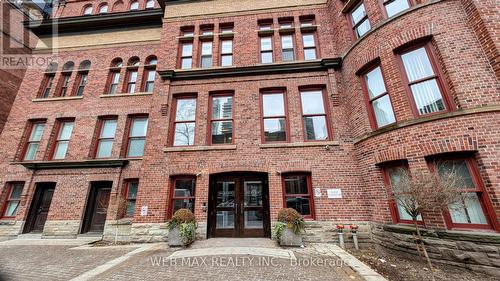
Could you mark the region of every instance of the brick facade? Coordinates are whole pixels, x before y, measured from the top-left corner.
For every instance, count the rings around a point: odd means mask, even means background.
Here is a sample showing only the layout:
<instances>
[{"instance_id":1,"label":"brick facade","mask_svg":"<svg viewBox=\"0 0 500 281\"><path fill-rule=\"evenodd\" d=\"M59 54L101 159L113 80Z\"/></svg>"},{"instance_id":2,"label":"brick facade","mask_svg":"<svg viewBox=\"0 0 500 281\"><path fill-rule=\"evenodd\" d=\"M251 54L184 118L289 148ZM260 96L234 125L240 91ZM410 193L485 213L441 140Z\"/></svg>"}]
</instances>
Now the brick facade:
<instances>
[{"instance_id":1,"label":"brick facade","mask_svg":"<svg viewBox=\"0 0 500 281\"><path fill-rule=\"evenodd\" d=\"M390 18L383 12L382 0L364 0L372 30L357 40L353 35L348 15L354 1L326 0L294 1L254 1L255 5L234 5L222 0L212 3L167 1L160 38L150 35L145 42L135 41L147 32L137 32L135 38L117 37L109 34L118 30L94 30L83 33L99 35L99 40L71 45L71 37L61 35L67 44L57 54L58 70L48 99L40 99L37 92L46 74L28 69L0 140L0 202L4 203L10 182L25 182L16 218L0 220L0 235L14 236L22 231L20 224L26 222L37 183L55 182L56 186L43 235L47 237L75 237L81 233L92 181L111 181L112 185L104 236L111 240L117 233L121 240L150 241L165 239L173 176L190 175L196 178L194 212L200 224L198 237L207 238L210 178L214 175L226 172L258 172L267 174L269 189L271 222L276 220L278 211L284 206L282 176L289 172L306 172L311 175L312 187L322 196L314 196L315 219L309 222L309 241L336 241L334 224L361 224L362 238L368 240L372 224L379 241L387 242L380 233L381 225L394 223L381 170L386 163L405 160L411 170L428 170L428 160L439 155L464 155L476 162L490 221L490 229L481 231L492 247L499 247L498 239L500 208L500 90L495 21L499 11L490 1L411 1L411 8ZM98 132L98 116L117 116L117 128L111 159L130 160L125 167L88 167L75 169L68 166L57 169L29 168L21 159L28 132L28 120L47 120L35 163L50 165L49 150L56 135L56 119L75 118L75 125L65 160L59 161L63 166L92 160ZM418 43L427 43L439 68L439 76L451 103L447 111L421 117L412 110L410 91L404 81L404 70L398 60L400 50ZM261 73L204 78L175 79L175 75L198 75L211 72L199 69L201 42L207 38L198 36L205 25L213 28L213 71L219 70L221 50L219 27L233 24L233 65L228 71L248 71L260 66L259 23L272 21L274 30L265 34L273 38L275 64L300 69L281 73ZM112 59L121 58L125 66L131 57L139 57L138 86L142 89L145 60L152 55L158 57L158 73L174 72L173 78L157 74L153 93L106 95ZM371 123L359 72L372 62L378 62L384 75L386 88L391 100L396 123L377 130ZM289 141L285 143L262 144L260 92L276 88L286 93L286 100ZM305 142L300 89L311 88L324 90L330 136L326 141ZM233 144L215 146L209 144L210 129L207 117L211 93L233 92L234 121ZM175 98L187 94L197 97L194 145L187 147L171 146ZM83 60L92 61L83 97L54 98L64 62L73 61L76 69ZM144 157L126 159L125 153L130 124L129 117L146 113L149 119ZM302 33L315 33L318 59L342 58L342 67L335 69L300 70L304 56ZM289 64L282 63L279 23L285 19L293 21L295 28L292 33L296 62ZM121 199L125 181L139 178L139 188L133 218L120 219ZM192 57L195 68L180 71L181 30L194 29ZM477 229L457 229L450 226L438 211L423 214L427 229L448 232L464 231L473 236ZM101 1L68 1L52 14L62 18L81 15L85 6L91 2L96 9ZM329 199L327 193L331 188L341 188L342 199ZM314 17L314 29L299 28L302 20ZM121 67L120 90L127 76L126 67ZM129 4L126 0L115 12L110 8L110 14L123 12ZM497 257L486 268L499 266ZM75 79L70 79L69 89L75 88ZM142 206L147 206L147 215L141 215ZM146 1L139 1L142 10Z\"/></svg>"}]
</instances>

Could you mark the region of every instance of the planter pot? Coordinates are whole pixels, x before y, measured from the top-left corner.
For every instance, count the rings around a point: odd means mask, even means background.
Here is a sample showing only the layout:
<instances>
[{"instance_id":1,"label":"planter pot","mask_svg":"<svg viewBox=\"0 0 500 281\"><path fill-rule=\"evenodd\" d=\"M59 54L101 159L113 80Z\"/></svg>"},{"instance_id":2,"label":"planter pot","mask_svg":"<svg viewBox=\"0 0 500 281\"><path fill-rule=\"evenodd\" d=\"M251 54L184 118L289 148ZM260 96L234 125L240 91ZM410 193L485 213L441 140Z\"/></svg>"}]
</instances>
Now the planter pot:
<instances>
[{"instance_id":1,"label":"planter pot","mask_svg":"<svg viewBox=\"0 0 500 281\"><path fill-rule=\"evenodd\" d=\"M292 229L286 227L284 228L280 238L280 245L283 246L290 246L299 247L303 245L302 240L302 235L298 235L294 233Z\"/></svg>"},{"instance_id":2,"label":"planter pot","mask_svg":"<svg viewBox=\"0 0 500 281\"><path fill-rule=\"evenodd\" d=\"M171 247L179 247L188 246L182 242L182 239L180 235L180 231L178 227L176 227L169 231L168 236L168 245ZM196 233L193 233L193 236L192 241L196 240L195 239Z\"/></svg>"}]
</instances>

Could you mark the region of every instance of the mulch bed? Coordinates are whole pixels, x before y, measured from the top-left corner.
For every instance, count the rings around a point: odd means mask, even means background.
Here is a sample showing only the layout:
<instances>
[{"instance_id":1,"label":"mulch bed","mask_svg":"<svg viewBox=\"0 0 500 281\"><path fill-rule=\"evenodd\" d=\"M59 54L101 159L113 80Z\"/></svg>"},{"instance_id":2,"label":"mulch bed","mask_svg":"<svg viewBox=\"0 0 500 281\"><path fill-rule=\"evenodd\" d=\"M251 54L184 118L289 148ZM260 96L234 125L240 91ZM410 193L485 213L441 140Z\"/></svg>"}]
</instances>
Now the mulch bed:
<instances>
[{"instance_id":1,"label":"mulch bed","mask_svg":"<svg viewBox=\"0 0 500 281\"><path fill-rule=\"evenodd\" d=\"M398 281L402 280L409 281L421 281L432 280L432 275L424 258L420 259L418 256L412 258L404 254L401 254L394 251L390 251L379 246L369 246L358 251L351 249L346 250L389 280L394 281ZM456 281L460 280L473 281L496 281L497 279L488 275L474 272L467 269L449 265L445 265L433 263L435 270L435 279L441 281Z\"/></svg>"}]
</instances>

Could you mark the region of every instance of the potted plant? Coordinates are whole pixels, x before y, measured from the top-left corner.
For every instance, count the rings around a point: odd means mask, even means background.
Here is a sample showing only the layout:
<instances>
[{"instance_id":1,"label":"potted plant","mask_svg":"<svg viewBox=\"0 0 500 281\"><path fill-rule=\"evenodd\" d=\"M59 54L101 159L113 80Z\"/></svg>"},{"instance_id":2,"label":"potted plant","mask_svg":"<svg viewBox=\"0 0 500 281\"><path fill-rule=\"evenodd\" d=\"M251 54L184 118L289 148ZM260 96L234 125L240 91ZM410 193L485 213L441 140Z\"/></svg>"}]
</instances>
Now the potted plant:
<instances>
[{"instance_id":1,"label":"potted plant","mask_svg":"<svg viewBox=\"0 0 500 281\"><path fill-rule=\"evenodd\" d=\"M305 225L303 217L294 209L290 208L284 208L279 211L278 216L278 221L273 229L275 239L277 239L281 246L294 246L298 247L303 245L302 240L302 234L305 230Z\"/></svg>"},{"instance_id":2,"label":"potted plant","mask_svg":"<svg viewBox=\"0 0 500 281\"><path fill-rule=\"evenodd\" d=\"M185 247L192 243L195 240L196 230L197 227L194 214L188 209L178 209L174 214L168 224L169 233L168 234L168 242L169 246L174 247L178 247L182 246Z\"/></svg>"}]
</instances>

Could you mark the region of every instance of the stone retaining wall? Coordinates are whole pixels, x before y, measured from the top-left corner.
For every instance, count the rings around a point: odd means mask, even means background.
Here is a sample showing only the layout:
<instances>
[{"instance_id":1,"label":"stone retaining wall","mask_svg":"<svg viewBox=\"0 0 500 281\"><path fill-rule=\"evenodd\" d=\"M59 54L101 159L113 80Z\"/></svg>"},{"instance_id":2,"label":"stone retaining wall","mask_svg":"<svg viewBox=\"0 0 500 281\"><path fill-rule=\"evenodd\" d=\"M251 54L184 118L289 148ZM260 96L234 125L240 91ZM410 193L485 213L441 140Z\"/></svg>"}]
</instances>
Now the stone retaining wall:
<instances>
[{"instance_id":1,"label":"stone retaining wall","mask_svg":"<svg viewBox=\"0 0 500 281\"><path fill-rule=\"evenodd\" d=\"M46 221L43 231L42 238L76 238L79 233L81 221L79 220L60 220L56 221Z\"/></svg>"},{"instance_id":2,"label":"stone retaining wall","mask_svg":"<svg viewBox=\"0 0 500 281\"><path fill-rule=\"evenodd\" d=\"M0 241L3 240L13 239L13 238L17 237L17 235L21 234L23 226L24 226L24 221L0 221Z\"/></svg>"}]
</instances>

